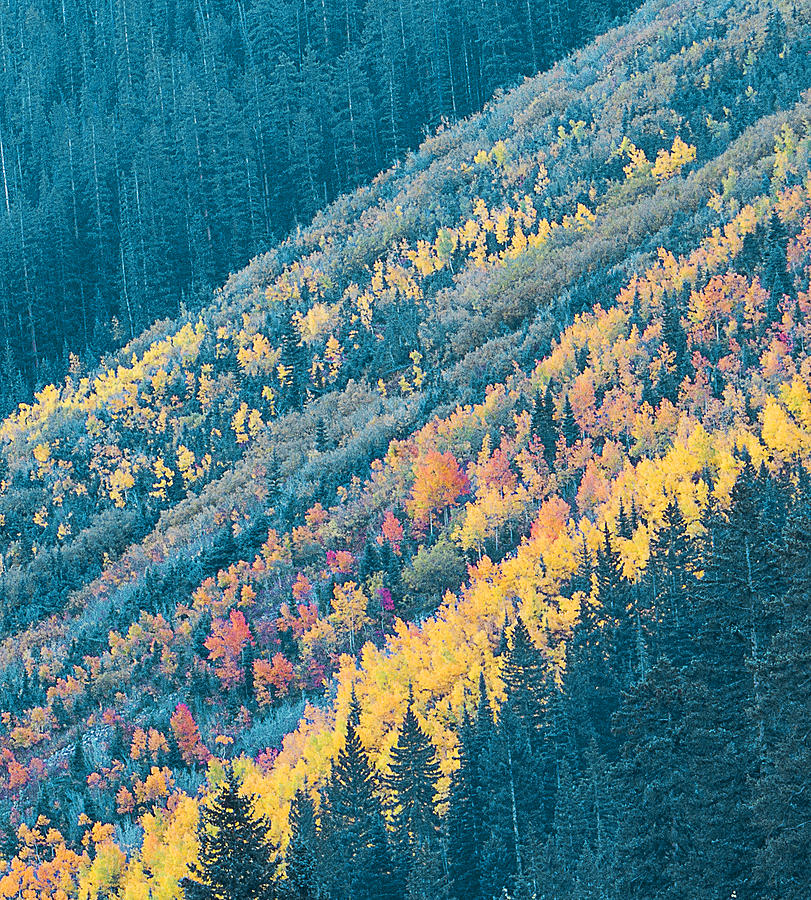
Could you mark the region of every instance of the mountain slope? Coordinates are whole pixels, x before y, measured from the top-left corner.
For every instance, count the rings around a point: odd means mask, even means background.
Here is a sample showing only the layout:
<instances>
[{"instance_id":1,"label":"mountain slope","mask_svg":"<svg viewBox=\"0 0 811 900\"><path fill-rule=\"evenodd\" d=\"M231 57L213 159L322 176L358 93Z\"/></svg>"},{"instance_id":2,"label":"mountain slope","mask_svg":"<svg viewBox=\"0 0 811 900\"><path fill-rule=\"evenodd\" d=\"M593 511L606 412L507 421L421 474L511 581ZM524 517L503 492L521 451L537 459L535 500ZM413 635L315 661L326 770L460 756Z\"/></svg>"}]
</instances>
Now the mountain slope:
<instances>
[{"instance_id":1,"label":"mountain slope","mask_svg":"<svg viewBox=\"0 0 811 900\"><path fill-rule=\"evenodd\" d=\"M93 366L99 354L119 347L157 319L176 316L184 305L197 309L231 269L273 244L341 192L353 189L418 145L428 130L476 111L493 91L548 66L628 12L620 1L597 8L588 0L502 0L497 6L393 0L343 0L326 5L299 0L211 0L207 2L134 0L103 8L83 0L8 0L0 17L4 103L0 111L0 338L5 349L0 411L5 415L28 386L45 384L82 360Z\"/></svg>"},{"instance_id":2,"label":"mountain slope","mask_svg":"<svg viewBox=\"0 0 811 900\"><path fill-rule=\"evenodd\" d=\"M410 682L447 776L454 768L458 714L482 673L497 700L503 693L497 650L505 619L520 609L549 658L559 665L580 605L560 588L575 571L578 545L598 546L604 524L617 533L621 498L644 522L618 545L628 576L647 565L647 548L673 495L696 533L710 499L724 506L747 453L775 469L808 451L809 408L805 348L808 231L807 96L795 97L807 85L808 13L721 3L686 17L687 5L658 3L555 69L493 103L482 115L433 137L402 166L335 204L309 229L233 278L200 319L143 337L94 378L51 389L3 423L5 545L3 678L13 705L4 720L8 822L14 826L44 812L78 848L78 815L115 823L117 831L96 829L94 865L61 852L65 867L80 867L91 897L119 878L124 861L113 840L129 851L144 842L123 876L122 896L172 896L193 850L194 795L210 753L257 757L241 765L273 823L274 841L285 844L288 804L298 786L321 782L339 745L352 682L361 704L360 735L384 770ZM333 703L311 706L275 761L272 752L300 708L337 670ZM456 592L430 617L446 588Z\"/></svg>"}]
</instances>

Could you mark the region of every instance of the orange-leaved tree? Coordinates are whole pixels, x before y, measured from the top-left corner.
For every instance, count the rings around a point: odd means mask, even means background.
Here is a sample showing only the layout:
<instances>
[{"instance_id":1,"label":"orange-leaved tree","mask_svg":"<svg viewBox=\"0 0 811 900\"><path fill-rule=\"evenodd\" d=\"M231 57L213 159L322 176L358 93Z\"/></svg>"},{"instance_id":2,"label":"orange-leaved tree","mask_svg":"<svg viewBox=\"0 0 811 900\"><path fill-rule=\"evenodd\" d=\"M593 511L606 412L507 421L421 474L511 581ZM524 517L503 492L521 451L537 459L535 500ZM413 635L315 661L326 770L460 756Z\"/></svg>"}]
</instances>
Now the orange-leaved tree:
<instances>
[{"instance_id":1,"label":"orange-leaved tree","mask_svg":"<svg viewBox=\"0 0 811 900\"><path fill-rule=\"evenodd\" d=\"M447 525L449 510L457 505L461 497L470 493L470 487L468 477L460 467L456 458L450 450L441 453L434 449L430 449L419 458L414 467L414 481L408 506L408 510L416 526L423 530L427 524L432 534L435 516L441 515Z\"/></svg>"}]
</instances>

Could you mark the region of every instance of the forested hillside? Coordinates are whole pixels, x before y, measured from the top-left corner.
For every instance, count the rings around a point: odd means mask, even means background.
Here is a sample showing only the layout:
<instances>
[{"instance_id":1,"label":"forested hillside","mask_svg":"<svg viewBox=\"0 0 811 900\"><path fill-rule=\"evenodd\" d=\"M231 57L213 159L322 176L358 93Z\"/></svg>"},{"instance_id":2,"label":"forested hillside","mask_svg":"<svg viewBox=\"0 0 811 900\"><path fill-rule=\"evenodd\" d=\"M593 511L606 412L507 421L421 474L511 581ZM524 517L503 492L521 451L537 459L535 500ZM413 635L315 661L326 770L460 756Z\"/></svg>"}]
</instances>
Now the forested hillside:
<instances>
[{"instance_id":1,"label":"forested hillside","mask_svg":"<svg viewBox=\"0 0 811 900\"><path fill-rule=\"evenodd\" d=\"M301 224L336 195L362 183L415 147L430 129L478 110L496 89L545 68L635 6L637 0L503 0L469 4L429 0L121 0L7 0L0 13L0 353L5 353L0 398L3 414L19 401L22 388L62 377L74 353L74 367L120 347L158 319L176 317L184 305L196 309L229 274Z\"/></svg>"},{"instance_id":2,"label":"forested hillside","mask_svg":"<svg viewBox=\"0 0 811 900\"><path fill-rule=\"evenodd\" d=\"M482 898L806 897L810 798L806 789L811 403L811 172L811 10L808 3L653 1L585 48L426 141L400 165L333 203L304 228L231 278L202 311L154 326L90 373L77 368L0 423L2 558L0 581L0 825L4 857L0 897L165 899L211 896Z\"/></svg>"}]
</instances>

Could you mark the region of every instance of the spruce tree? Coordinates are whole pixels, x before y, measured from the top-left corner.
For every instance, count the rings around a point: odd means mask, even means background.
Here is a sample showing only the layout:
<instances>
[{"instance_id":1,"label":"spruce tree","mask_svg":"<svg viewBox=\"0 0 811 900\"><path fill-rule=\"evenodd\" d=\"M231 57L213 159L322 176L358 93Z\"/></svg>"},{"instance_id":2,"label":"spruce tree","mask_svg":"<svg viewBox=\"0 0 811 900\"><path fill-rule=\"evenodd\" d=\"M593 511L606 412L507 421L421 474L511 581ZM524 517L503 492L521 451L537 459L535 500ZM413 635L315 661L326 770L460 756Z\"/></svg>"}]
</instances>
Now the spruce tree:
<instances>
[{"instance_id":1,"label":"spruce tree","mask_svg":"<svg viewBox=\"0 0 811 900\"><path fill-rule=\"evenodd\" d=\"M242 794L240 780L232 768L227 768L223 782L215 790L212 797L201 808L197 833L199 845L198 863L192 868L192 877L183 879L181 886L187 900L273 900L273 867L271 861L272 846L269 837L269 822L256 813L254 796Z\"/></svg>"},{"instance_id":2,"label":"spruce tree","mask_svg":"<svg viewBox=\"0 0 811 900\"><path fill-rule=\"evenodd\" d=\"M477 773L478 765L478 742L476 738L477 722L469 720L465 713L462 720L459 733L458 767L451 777L445 830L447 850L449 894L453 900L473 900L481 896L480 879L480 843L482 839L481 802Z\"/></svg>"},{"instance_id":3,"label":"spruce tree","mask_svg":"<svg viewBox=\"0 0 811 900\"><path fill-rule=\"evenodd\" d=\"M564 400L560 418L560 431L568 447L572 447L580 436L580 430L575 419L568 394L567 394Z\"/></svg>"},{"instance_id":4,"label":"spruce tree","mask_svg":"<svg viewBox=\"0 0 811 900\"><path fill-rule=\"evenodd\" d=\"M354 697L346 729L345 742L334 764L330 779L324 791L321 818L322 845L325 849L324 879L329 893L352 900L374 900L394 896L395 884L387 839L381 811L379 783L357 733L358 709Z\"/></svg>"},{"instance_id":5,"label":"spruce tree","mask_svg":"<svg viewBox=\"0 0 811 900\"><path fill-rule=\"evenodd\" d=\"M320 889L320 874L318 870L318 838L314 805L311 796L305 789L297 794L291 806L290 819L290 839L285 855L285 876L280 892L284 900L319 900L323 895Z\"/></svg>"},{"instance_id":6,"label":"spruce tree","mask_svg":"<svg viewBox=\"0 0 811 900\"><path fill-rule=\"evenodd\" d=\"M754 713L762 724L764 745L758 780L754 792L754 825L762 839L755 858L754 882L761 895L800 900L811 881L811 863L806 849L811 839L811 802L807 774L811 766L811 744L808 740L808 719L811 708L811 681L808 676L811 666L811 506L803 475L782 535L786 554L783 559L784 591L777 603L780 626L754 672L761 685L760 707Z\"/></svg>"},{"instance_id":7,"label":"spruce tree","mask_svg":"<svg viewBox=\"0 0 811 900\"><path fill-rule=\"evenodd\" d=\"M437 792L437 784L441 774L434 747L419 723L414 712L413 694L410 690L406 711L397 740L391 751L390 772L384 782L392 797L391 817L395 841L401 854L407 855L420 848L435 844L438 830L438 820L434 805Z\"/></svg>"},{"instance_id":8,"label":"spruce tree","mask_svg":"<svg viewBox=\"0 0 811 900\"><path fill-rule=\"evenodd\" d=\"M502 675L507 693L507 701L514 713L524 724L531 737L534 749L539 749L544 728L544 707L549 690L548 681L548 667L543 655L531 639L523 619L519 616L511 630L508 648L504 656Z\"/></svg>"}]
</instances>

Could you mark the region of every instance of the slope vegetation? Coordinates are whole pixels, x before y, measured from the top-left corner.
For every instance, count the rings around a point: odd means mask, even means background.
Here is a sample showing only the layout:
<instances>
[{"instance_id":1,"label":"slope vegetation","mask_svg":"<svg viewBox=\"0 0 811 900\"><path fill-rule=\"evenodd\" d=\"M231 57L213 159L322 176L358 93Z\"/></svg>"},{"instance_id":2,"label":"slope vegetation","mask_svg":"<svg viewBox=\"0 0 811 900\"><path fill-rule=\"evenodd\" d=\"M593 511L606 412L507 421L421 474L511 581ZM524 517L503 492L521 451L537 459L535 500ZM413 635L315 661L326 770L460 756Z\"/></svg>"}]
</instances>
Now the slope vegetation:
<instances>
[{"instance_id":1,"label":"slope vegetation","mask_svg":"<svg viewBox=\"0 0 811 900\"><path fill-rule=\"evenodd\" d=\"M496 707L504 696L502 632L519 611L547 661L561 672L585 594L566 588L587 551L612 534L625 579L640 577L673 500L693 537L702 534L708 510L724 511L747 457L778 475L809 456L811 425L807 347L811 188L808 176L808 6L658 2L544 75L495 100L481 115L434 135L401 166L332 205L312 226L232 278L200 317L152 329L94 374L47 388L2 423L2 681L2 799L9 863L0 896L82 890L82 896L172 897L194 854L198 788L233 756L271 821L275 846L287 845L289 804L298 788L322 784L341 745L352 687L360 703L359 735L384 773L410 691L448 777L457 768L458 724L484 682Z\"/></svg>"}]
</instances>

